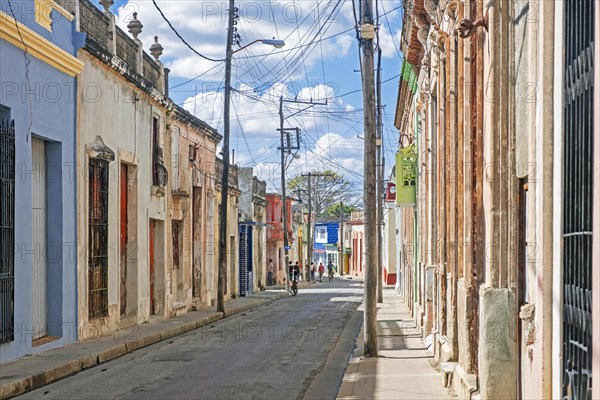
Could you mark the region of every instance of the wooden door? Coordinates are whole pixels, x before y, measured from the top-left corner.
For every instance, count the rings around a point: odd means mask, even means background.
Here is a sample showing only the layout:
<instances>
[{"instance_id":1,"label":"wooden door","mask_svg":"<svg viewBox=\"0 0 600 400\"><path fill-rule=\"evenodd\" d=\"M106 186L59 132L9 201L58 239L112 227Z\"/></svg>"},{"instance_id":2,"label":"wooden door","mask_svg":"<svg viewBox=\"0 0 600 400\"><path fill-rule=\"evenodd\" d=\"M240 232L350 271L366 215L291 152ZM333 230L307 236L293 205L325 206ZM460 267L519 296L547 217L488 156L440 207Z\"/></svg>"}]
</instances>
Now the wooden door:
<instances>
[{"instance_id":1,"label":"wooden door","mask_svg":"<svg viewBox=\"0 0 600 400\"><path fill-rule=\"evenodd\" d=\"M150 219L149 230L149 273L150 295L150 313L151 315L155 314L155 305L154 307L155 299L154 293L155 287L154 280L155 268L155 240L156 222Z\"/></svg>"},{"instance_id":2,"label":"wooden door","mask_svg":"<svg viewBox=\"0 0 600 400\"><path fill-rule=\"evenodd\" d=\"M46 248L46 217L47 213L46 202L46 188L45 169L46 165L45 152L45 142L38 139L32 139L32 161L34 174L32 175L32 246L35 251L32 262L32 340L46 336L47 332L47 267L46 258L44 252Z\"/></svg>"}]
</instances>

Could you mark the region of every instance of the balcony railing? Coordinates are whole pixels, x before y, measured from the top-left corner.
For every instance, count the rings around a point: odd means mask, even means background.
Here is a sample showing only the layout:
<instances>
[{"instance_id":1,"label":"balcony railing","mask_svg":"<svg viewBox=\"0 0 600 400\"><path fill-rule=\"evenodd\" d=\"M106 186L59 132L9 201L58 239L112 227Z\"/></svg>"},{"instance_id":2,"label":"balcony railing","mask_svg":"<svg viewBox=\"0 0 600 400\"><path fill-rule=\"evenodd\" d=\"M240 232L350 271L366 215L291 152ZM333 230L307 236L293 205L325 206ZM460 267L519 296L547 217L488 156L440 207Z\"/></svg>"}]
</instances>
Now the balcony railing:
<instances>
[{"instance_id":1,"label":"balcony railing","mask_svg":"<svg viewBox=\"0 0 600 400\"><path fill-rule=\"evenodd\" d=\"M238 167L230 164L228 181L229 187L233 187L238 188ZM218 183L220 184L222 180L223 174L223 162L220 158L216 158L215 171L215 175Z\"/></svg>"},{"instance_id":2,"label":"balcony railing","mask_svg":"<svg viewBox=\"0 0 600 400\"><path fill-rule=\"evenodd\" d=\"M257 178L253 178L253 185L252 192L254 196L256 196L260 197L264 199L266 196L266 182L258 180Z\"/></svg>"},{"instance_id":3,"label":"balcony railing","mask_svg":"<svg viewBox=\"0 0 600 400\"><path fill-rule=\"evenodd\" d=\"M160 75L160 66L144 51L141 66L138 66L138 44L123 30L117 26L115 28L116 54L112 54L109 37L110 19L89 0L79 0L80 8L80 29L87 34L85 48L106 63L115 65L114 55L118 57L117 63L121 71L139 86L149 91L153 88L159 91L163 90L159 84ZM66 0L61 0L60 4L66 4L69 10L74 7Z\"/></svg>"}]
</instances>

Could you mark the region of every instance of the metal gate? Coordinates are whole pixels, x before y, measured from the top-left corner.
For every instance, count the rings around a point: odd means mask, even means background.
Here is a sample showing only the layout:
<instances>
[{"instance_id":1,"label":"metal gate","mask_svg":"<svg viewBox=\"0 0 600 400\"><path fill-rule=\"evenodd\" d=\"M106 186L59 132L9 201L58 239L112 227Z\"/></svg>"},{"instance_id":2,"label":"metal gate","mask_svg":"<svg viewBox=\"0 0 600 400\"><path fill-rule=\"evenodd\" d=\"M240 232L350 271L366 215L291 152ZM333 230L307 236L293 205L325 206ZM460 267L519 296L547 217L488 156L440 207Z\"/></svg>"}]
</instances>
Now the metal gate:
<instances>
[{"instance_id":1,"label":"metal gate","mask_svg":"<svg viewBox=\"0 0 600 400\"><path fill-rule=\"evenodd\" d=\"M253 288L253 243L252 239L253 229L252 225L240 224L239 227L239 295L244 296L252 294Z\"/></svg>"},{"instance_id":2,"label":"metal gate","mask_svg":"<svg viewBox=\"0 0 600 400\"><path fill-rule=\"evenodd\" d=\"M591 398L592 374L592 320L591 316L592 288L592 264L593 132L593 62L594 8L596 1L573 1L564 3L565 10L564 17L564 72L565 90L564 94L563 183L563 383L562 387L564 398L581 400Z\"/></svg>"},{"instance_id":3,"label":"metal gate","mask_svg":"<svg viewBox=\"0 0 600 400\"><path fill-rule=\"evenodd\" d=\"M15 131L14 120L1 119L0 124L0 344L14 340L14 239L15 193Z\"/></svg>"},{"instance_id":4,"label":"metal gate","mask_svg":"<svg viewBox=\"0 0 600 400\"><path fill-rule=\"evenodd\" d=\"M248 267L247 258L248 248L247 235L248 227L245 225L240 225L239 228L239 296L247 296L247 287Z\"/></svg>"},{"instance_id":5,"label":"metal gate","mask_svg":"<svg viewBox=\"0 0 600 400\"><path fill-rule=\"evenodd\" d=\"M45 141L37 139L32 139L32 165L33 173L31 181L32 189L32 244L34 251L32 262L32 338L33 340L46 336L47 332L47 293L48 271L45 253L46 245L46 184L45 171L46 167L45 148Z\"/></svg>"}]
</instances>

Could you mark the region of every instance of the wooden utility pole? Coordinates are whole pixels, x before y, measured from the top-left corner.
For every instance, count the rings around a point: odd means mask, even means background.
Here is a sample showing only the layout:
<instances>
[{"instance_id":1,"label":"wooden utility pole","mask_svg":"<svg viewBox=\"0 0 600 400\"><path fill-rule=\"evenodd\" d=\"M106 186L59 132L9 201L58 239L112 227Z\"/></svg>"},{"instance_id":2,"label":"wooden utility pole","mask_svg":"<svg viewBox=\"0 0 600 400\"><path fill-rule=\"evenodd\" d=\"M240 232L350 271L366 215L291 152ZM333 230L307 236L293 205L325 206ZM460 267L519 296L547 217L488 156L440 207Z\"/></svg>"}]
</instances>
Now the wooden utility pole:
<instances>
[{"instance_id":1,"label":"wooden utility pole","mask_svg":"<svg viewBox=\"0 0 600 400\"><path fill-rule=\"evenodd\" d=\"M379 40L379 30L376 34L377 40L377 63L376 78L377 84L376 88L377 106L377 168L377 206L377 303L383 303L383 236L382 232L383 224L383 183L384 163L382 151L383 147L382 127L383 129L382 116L381 89L381 56L382 52ZM377 9L377 25L379 21L379 14Z\"/></svg>"},{"instance_id":2,"label":"wooden utility pole","mask_svg":"<svg viewBox=\"0 0 600 400\"><path fill-rule=\"evenodd\" d=\"M233 53L232 49L234 18L235 20L235 7L234 0L229 0L229 11L226 52L225 73L224 104L224 124L223 145L222 149L223 153L223 168L221 186L221 199L219 219L219 257L218 276L217 299L217 312L224 312L225 308L224 303L225 289L227 282L227 225L228 203L229 163L230 110L231 76L232 57Z\"/></svg>"},{"instance_id":3,"label":"wooden utility pole","mask_svg":"<svg viewBox=\"0 0 600 400\"><path fill-rule=\"evenodd\" d=\"M365 285L364 300L365 304L364 319L364 356L368 358L377 356L377 310L376 303L377 281L377 225L376 216L377 200L375 191L376 173L376 139L374 71L374 31L372 7L372 0L361 0L361 29L360 42L362 53L362 71L361 75L363 90L364 130L364 211L366 246Z\"/></svg>"}]
</instances>

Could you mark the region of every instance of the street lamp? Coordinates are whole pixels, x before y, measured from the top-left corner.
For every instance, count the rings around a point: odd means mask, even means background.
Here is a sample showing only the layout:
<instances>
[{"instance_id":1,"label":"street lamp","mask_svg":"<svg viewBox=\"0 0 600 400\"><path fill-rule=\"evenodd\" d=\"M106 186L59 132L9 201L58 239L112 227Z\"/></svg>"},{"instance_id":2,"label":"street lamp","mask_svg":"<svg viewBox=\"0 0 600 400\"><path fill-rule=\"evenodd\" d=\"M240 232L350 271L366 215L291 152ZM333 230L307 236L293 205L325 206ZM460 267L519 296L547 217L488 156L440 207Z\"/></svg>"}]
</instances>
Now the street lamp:
<instances>
[{"instance_id":1,"label":"street lamp","mask_svg":"<svg viewBox=\"0 0 600 400\"><path fill-rule=\"evenodd\" d=\"M219 219L219 258L218 281L217 306L217 312L224 312L224 299L226 283L227 259L227 239L228 189L229 165L229 147L230 125L231 70L233 53L258 42L274 46L276 48L282 48L285 44L283 40L271 39L258 39L241 48L234 51L232 48L235 13L236 9L234 4L234 0L229 0L229 16L226 48L225 71L224 111L223 154L223 169L221 185L221 199Z\"/></svg>"}]
</instances>

